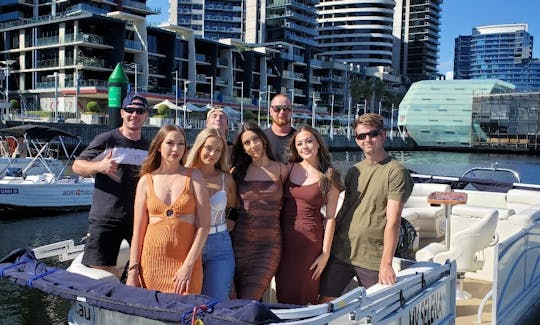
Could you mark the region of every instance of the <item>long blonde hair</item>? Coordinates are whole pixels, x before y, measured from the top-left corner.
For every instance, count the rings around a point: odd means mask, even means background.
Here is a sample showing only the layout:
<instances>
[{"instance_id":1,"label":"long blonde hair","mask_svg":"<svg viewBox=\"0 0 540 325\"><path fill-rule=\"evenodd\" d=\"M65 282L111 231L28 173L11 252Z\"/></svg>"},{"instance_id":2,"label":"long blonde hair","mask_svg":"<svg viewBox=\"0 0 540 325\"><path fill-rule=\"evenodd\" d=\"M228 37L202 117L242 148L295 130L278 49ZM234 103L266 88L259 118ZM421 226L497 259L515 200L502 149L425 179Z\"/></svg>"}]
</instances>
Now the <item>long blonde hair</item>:
<instances>
[{"instance_id":1,"label":"long blonde hair","mask_svg":"<svg viewBox=\"0 0 540 325\"><path fill-rule=\"evenodd\" d=\"M186 136L184 130L176 125L163 125L160 129L156 134L153 139L150 145L147 158L146 158L141 167L140 172L141 176L151 172L159 168L161 164L161 154L159 150L165 138L170 132L175 131L179 132L183 137L186 142ZM183 156L179 158L181 162L181 160L185 154L187 149L185 147Z\"/></svg>"},{"instance_id":2,"label":"long blonde hair","mask_svg":"<svg viewBox=\"0 0 540 325\"><path fill-rule=\"evenodd\" d=\"M223 149L221 155L219 159L214 166L215 168L224 172L228 172L228 168L227 157L228 157L227 144L225 140L217 129L211 128L205 128L198 134L193 145L193 146L189 152L186 160L185 167L196 167L201 164L200 153L207 139L213 137L220 139L223 145Z\"/></svg>"}]
</instances>

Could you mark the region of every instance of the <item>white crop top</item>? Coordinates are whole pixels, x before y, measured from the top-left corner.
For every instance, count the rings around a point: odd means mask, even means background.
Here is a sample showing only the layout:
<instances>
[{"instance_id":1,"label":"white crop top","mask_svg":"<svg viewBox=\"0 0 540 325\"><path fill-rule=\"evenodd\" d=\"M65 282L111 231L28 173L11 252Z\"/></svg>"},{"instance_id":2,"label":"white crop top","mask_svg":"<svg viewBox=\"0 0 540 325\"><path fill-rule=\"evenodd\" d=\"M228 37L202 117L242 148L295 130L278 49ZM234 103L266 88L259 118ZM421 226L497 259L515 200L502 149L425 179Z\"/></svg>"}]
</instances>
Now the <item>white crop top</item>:
<instances>
[{"instance_id":1,"label":"white crop top","mask_svg":"<svg viewBox=\"0 0 540 325\"><path fill-rule=\"evenodd\" d=\"M219 225L225 223L225 213L227 205L227 194L225 190L225 185L224 174L222 171L222 189L214 194L210 197L211 219L211 226Z\"/></svg>"}]
</instances>

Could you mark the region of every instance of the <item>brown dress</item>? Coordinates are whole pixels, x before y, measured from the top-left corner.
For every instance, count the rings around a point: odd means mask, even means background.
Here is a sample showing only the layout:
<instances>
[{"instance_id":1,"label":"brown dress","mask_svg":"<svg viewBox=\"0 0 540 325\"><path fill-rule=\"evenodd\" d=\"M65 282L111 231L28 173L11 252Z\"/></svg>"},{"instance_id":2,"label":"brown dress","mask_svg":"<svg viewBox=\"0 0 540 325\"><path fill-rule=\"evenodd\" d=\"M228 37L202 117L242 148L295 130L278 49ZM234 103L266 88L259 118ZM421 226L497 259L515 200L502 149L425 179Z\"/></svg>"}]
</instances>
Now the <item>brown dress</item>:
<instances>
[{"instance_id":1,"label":"brown dress","mask_svg":"<svg viewBox=\"0 0 540 325\"><path fill-rule=\"evenodd\" d=\"M281 261L276 277L276 290L278 302L282 303L303 305L318 303L320 277L317 281L312 279L313 271L309 268L322 251L324 231L323 226L323 217L320 210L324 203L323 196L318 183L303 186L292 183L288 178L285 183L282 215L281 219L283 235L283 247Z\"/></svg>"},{"instance_id":2,"label":"brown dress","mask_svg":"<svg viewBox=\"0 0 540 325\"><path fill-rule=\"evenodd\" d=\"M239 183L240 205L240 211L234 228L233 239L233 246L235 254L236 267L235 272L235 284L238 298L259 300L269 285L279 265L281 250L280 214L282 203L283 186L281 180L271 181L248 181L244 180Z\"/></svg>"},{"instance_id":3,"label":"brown dress","mask_svg":"<svg viewBox=\"0 0 540 325\"><path fill-rule=\"evenodd\" d=\"M163 219L156 223L148 225L144 239L141 257L141 279L143 287L164 292L174 292L175 286L173 280L174 275L182 265L192 245L196 231L195 225L180 220L182 215L195 214L196 206L194 195L190 190L191 176L191 170L189 170L184 191L171 205L166 205L155 193L151 175L147 174L148 192L147 205L150 216L158 216ZM202 264L200 255L193 269L190 284L190 289L188 293L201 293L202 285Z\"/></svg>"}]
</instances>

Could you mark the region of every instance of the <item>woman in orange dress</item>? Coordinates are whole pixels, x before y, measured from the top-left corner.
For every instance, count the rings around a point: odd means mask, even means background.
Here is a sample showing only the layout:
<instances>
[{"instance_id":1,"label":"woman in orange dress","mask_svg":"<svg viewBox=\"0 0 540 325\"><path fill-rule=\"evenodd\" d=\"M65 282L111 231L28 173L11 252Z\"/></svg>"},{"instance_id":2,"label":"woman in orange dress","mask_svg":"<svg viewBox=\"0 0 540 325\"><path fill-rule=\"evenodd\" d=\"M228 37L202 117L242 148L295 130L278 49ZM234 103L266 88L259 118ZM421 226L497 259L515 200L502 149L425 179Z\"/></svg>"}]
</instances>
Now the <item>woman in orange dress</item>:
<instances>
[{"instance_id":1,"label":"woman in orange dress","mask_svg":"<svg viewBox=\"0 0 540 325\"><path fill-rule=\"evenodd\" d=\"M183 167L180 162L186 151L185 132L175 125L167 125L160 129L151 143L148 156L141 168L141 177L137 186L134 216L134 230L131 245L127 285L143 287L153 290L182 294L194 294L202 292L202 272L201 253L210 229L210 216L208 192L201 173L195 169Z\"/></svg>"}]
</instances>

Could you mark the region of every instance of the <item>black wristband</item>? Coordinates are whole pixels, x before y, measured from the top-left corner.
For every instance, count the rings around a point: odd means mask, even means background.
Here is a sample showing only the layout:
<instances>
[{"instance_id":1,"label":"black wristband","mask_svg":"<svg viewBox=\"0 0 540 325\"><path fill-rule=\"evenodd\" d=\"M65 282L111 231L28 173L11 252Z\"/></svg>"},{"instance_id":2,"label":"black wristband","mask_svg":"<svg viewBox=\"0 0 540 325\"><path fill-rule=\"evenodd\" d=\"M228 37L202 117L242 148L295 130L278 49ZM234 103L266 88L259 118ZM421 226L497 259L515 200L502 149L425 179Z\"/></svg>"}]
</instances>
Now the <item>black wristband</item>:
<instances>
[{"instance_id":1,"label":"black wristband","mask_svg":"<svg viewBox=\"0 0 540 325\"><path fill-rule=\"evenodd\" d=\"M236 222L239 213L239 209L235 208L228 208L227 214L226 218L228 219Z\"/></svg>"}]
</instances>

